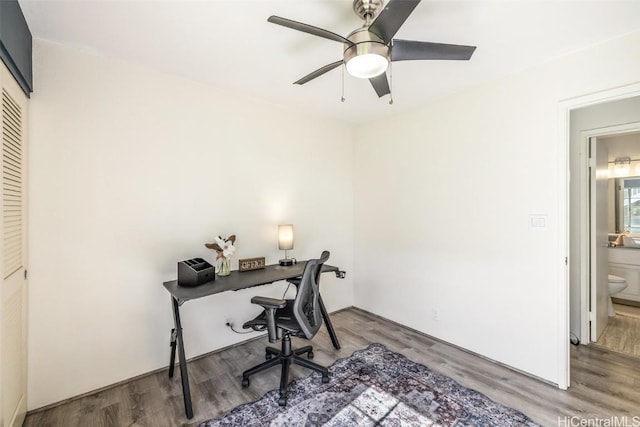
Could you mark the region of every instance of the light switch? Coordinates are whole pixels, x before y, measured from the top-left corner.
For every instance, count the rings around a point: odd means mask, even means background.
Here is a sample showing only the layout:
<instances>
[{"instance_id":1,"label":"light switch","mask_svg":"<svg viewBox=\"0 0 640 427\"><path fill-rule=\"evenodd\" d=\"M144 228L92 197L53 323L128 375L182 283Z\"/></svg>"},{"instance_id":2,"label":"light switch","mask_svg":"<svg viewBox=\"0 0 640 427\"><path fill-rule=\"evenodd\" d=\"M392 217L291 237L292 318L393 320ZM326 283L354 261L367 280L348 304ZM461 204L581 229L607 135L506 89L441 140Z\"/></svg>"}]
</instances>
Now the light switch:
<instances>
[{"instance_id":1,"label":"light switch","mask_svg":"<svg viewBox=\"0 0 640 427\"><path fill-rule=\"evenodd\" d=\"M530 229L537 230L546 230L547 226L547 215L530 215Z\"/></svg>"}]
</instances>

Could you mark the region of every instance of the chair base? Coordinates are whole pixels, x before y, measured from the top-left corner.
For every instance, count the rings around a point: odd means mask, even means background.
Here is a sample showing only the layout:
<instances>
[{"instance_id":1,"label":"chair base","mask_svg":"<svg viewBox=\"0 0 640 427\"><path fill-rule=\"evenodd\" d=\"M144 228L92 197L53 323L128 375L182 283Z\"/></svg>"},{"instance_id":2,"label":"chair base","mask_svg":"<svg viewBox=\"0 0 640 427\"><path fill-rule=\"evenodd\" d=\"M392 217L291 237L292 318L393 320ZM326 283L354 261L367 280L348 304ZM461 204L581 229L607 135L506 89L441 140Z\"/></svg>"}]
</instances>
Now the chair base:
<instances>
[{"instance_id":1,"label":"chair base","mask_svg":"<svg viewBox=\"0 0 640 427\"><path fill-rule=\"evenodd\" d=\"M285 333L282 342L282 349L279 350L273 347L266 347L265 352L266 361L242 373L242 387L249 387L249 377L257 373L278 365L282 365L280 387L280 396L278 402L279 406L285 406L287 401L287 393L289 370L292 363L308 368L321 373L323 383L329 382L329 374L327 368L309 360L313 358L313 353L312 346L306 346L292 351L290 335ZM308 359L299 356L306 353L308 355Z\"/></svg>"}]
</instances>

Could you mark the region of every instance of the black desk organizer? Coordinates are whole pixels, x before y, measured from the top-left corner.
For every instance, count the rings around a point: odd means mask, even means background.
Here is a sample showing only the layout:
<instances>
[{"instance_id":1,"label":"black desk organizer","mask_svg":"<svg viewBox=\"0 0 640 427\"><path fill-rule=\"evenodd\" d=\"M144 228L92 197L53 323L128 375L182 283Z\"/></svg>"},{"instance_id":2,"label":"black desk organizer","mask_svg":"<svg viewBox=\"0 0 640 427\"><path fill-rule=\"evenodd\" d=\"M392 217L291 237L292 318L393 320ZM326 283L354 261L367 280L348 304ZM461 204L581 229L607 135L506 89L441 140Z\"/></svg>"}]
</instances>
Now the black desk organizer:
<instances>
[{"instance_id":1,"label":"black desk organizer","mask_svg":"<svg viewBox=\"0 0 640 427\"><path fill-rule=\"evenodd\" d=\"M198 286L207 282L215 280L215 268L202 258L193 258L195 259L186 260L178 262L178 267L177 280L179 286L188 287Z\"/></svg>"}]
</instances>

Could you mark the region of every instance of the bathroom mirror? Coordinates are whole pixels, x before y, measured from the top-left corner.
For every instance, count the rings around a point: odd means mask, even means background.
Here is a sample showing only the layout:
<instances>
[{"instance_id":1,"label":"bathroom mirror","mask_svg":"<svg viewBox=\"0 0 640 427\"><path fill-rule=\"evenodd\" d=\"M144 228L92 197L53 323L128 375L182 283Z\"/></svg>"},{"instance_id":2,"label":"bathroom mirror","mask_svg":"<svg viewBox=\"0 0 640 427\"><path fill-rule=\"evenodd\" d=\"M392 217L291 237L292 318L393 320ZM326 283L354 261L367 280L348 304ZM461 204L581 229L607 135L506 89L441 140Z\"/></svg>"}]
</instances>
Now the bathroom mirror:
<instances>
[{"instance_id":1,"label":"bathroom mirror","mask_svg":"<svg viewBox=\"0 0 640 427\"><path fill-rule=\"evenodd\" d=\"M640 234L640 175L635 177L613 178L609 180L609 229L611 233L620 233L624 231L628 231L632 234Z\"/></svg>"}]
</instances>

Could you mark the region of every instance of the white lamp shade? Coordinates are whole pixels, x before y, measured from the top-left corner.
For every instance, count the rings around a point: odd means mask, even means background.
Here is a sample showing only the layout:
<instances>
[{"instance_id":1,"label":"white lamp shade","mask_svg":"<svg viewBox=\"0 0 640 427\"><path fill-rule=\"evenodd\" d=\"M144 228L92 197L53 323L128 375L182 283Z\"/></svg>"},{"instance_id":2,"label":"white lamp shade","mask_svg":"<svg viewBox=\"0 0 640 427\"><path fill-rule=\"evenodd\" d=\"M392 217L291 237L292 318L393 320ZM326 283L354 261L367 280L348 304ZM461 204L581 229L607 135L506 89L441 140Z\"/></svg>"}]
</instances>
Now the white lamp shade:
<instances>
[{"instance_id":1,"label":"white lamp shade","mask_svg":"<svg viewBox=\"0 0 640 427\"><path fill-rule=\"evenodd\" d=\"M282 224L278 226L278 244L280 250L290 250L294 248L293 241L293 224Z\"/></svg>"},{"instance_id":2,"label":"white lamp shade","mask_svg":"<svg viewBox=\"0 0 640 427\"><path fill-rule=\"evenodd\" d=\"M385 72L388 66L388 61L386 57L375 53L369 53L352 57L346 64L347 71L351 75L358 78L371 78L379 75Z\"/></svg>"}]
</instances>

